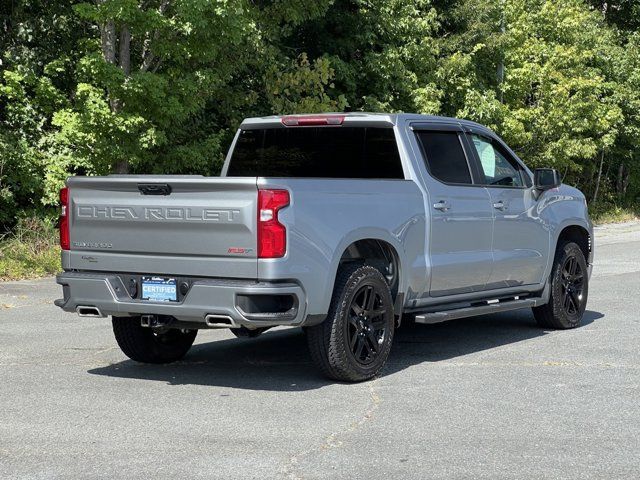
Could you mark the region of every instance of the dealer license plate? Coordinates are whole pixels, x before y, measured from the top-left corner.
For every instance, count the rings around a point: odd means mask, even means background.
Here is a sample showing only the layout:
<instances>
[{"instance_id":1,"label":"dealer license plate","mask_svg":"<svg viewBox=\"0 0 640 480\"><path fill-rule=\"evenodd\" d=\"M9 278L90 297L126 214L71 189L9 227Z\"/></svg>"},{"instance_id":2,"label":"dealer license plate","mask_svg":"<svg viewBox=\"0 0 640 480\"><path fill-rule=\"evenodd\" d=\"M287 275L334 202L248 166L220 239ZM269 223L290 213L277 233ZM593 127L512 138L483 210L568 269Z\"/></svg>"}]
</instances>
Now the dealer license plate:
<instances>
[{"instance_id":1,"label":"dealer license plate","mask_svg":"<svg viewBox=\"0 0 640 480\"><path fill-rule=\"evenodd\" d=\"M144 300L164 302L173 301L173 302L177 301L177 291L175 278L149 277L142 277L142 293L141 298Z\"/></svg>"}]
</instances>

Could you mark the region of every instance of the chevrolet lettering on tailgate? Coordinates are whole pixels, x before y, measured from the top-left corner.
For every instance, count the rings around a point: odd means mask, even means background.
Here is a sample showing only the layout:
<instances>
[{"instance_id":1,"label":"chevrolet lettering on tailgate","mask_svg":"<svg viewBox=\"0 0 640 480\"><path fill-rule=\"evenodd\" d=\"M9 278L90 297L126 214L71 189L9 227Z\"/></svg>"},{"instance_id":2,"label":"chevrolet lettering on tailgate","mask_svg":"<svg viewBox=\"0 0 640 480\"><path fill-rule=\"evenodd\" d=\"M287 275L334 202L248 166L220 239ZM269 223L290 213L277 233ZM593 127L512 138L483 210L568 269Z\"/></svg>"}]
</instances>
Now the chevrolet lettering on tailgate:
<instances>
[{"instance_id":1,"label":"chevrolet lettering on tailgate","mask_svg":"<svg viewBox=\"0 0 640 480\"><path fill-rule=\"evenodd\" d=\"M223 222L232 223L238 220L241 214L240 210L229 209L195 208L187 208L169 207L165 208L155 207L145 207L139 210L132 207L120 206L101 206L79 205L76 208L76 214L78 218L112 219L133 220L149 220L153 221L157 220L178 221Z\"/></svg>"}]
</instances>

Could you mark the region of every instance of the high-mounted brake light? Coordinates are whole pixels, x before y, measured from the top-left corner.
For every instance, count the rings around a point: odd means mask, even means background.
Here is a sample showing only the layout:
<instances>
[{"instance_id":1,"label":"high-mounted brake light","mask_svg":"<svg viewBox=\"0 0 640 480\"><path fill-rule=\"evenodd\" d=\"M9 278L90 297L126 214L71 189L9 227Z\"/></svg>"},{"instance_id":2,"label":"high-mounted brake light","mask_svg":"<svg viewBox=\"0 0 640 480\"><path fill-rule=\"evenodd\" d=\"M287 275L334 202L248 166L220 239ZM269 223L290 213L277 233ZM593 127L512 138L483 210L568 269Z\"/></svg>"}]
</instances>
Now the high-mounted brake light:
<instances>
[{"instance_id":1,"label":"high-mounted brake light","mask_svg":"<svg viewBox=\"0 0 640 480\"><path fill-rule=\"evenodd\" d=\"M286 116L281 119L282 123L286 126L316 126L331 125L335 126L343 124L345 117L344 115L314 115L312 116Z\"/></svg>"},{"instance_id":2,"label":"high-mounted brake light","mask_svg":"<svg viewBox=\"0 0 640 480\"><path fill-rule=\"evenodd\" d=\"M286 228L278 220L278 211L290 204L290 198L288 190L278 190L262 189L258 191L258 227L257 232L258 258L279 258L284 256L286 252Z\"/></svg>"},{"instance_id":3,"label":"high-mounted brake light","mask_svg":"<svg viewBox=\"0 0 640 480\"><path fill-rule=\"evenodd\" d=\"M59 219L60 246L62 250L70 250L69 208L69 187L65 187L60 190L59 196L61 207L61 211Z\"/></svg>"}]
</instances>

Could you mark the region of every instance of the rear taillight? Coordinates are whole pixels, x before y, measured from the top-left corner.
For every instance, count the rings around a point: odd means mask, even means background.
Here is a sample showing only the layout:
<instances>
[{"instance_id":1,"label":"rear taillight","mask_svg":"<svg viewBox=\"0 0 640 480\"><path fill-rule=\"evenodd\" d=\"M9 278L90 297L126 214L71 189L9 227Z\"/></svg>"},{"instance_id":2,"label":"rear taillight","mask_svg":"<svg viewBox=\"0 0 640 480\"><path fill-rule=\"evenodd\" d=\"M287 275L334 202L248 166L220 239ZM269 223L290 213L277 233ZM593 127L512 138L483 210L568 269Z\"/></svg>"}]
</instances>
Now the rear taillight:
<instances>
[{"instance_id":1,"label":"rear taillight","mask_svg":"<svg viewBox=\"0 0 640 480\"><path fill-rule=\"evenodd\" d=\"M258 258L276 258L283 257L286 252L286 228L278 220L278 210L290 204L290 198L288 190L265 190L258 190L258 228L257 232Z\"/></svg>"},{"instance_id":2,"label":"rear taillight","mask_svg":"<svg viewBox=\"0 0 640 480\"><path fill-rule=\"evenodd\" d=\"M59 219L60 247L64 250L70 250L70 242L69 219L69 191L68 187L65 187L60 190L59 199L60 199L61 211Z\"/></svg>"}]
</instances>

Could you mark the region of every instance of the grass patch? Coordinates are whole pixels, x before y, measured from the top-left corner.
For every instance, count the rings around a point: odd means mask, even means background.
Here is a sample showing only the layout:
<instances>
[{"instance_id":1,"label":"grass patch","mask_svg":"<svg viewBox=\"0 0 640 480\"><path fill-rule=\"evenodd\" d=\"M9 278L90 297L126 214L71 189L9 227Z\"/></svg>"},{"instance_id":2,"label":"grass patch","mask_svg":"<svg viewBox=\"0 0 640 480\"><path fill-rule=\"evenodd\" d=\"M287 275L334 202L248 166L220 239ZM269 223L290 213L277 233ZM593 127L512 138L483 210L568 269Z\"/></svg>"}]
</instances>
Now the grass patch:
<instances>
[{"instance_id":1,"label":"grass patch","mask_svg":"<svg viewBox=\"0 0 640 480\"><path fill-rule=\"evenodd\" d=\"M15 280L40 277L54 274L61 270L58 233L52 221L35 218L21 219L13 232L0 237L0 281Z\"/></svg>"},{"instance_id":2,"label":"grass patch","mask_svg":"<svg viewBox=\"0 0 640 480\"><path fill-rule=\"evenodd\" d=\"M623 207L613 204L601 203L594 205L589 205L589 213L590 217L595 224L619 223L637 220L640 218L640 205L635 205Z\"/></svg>"}]
</instances>

